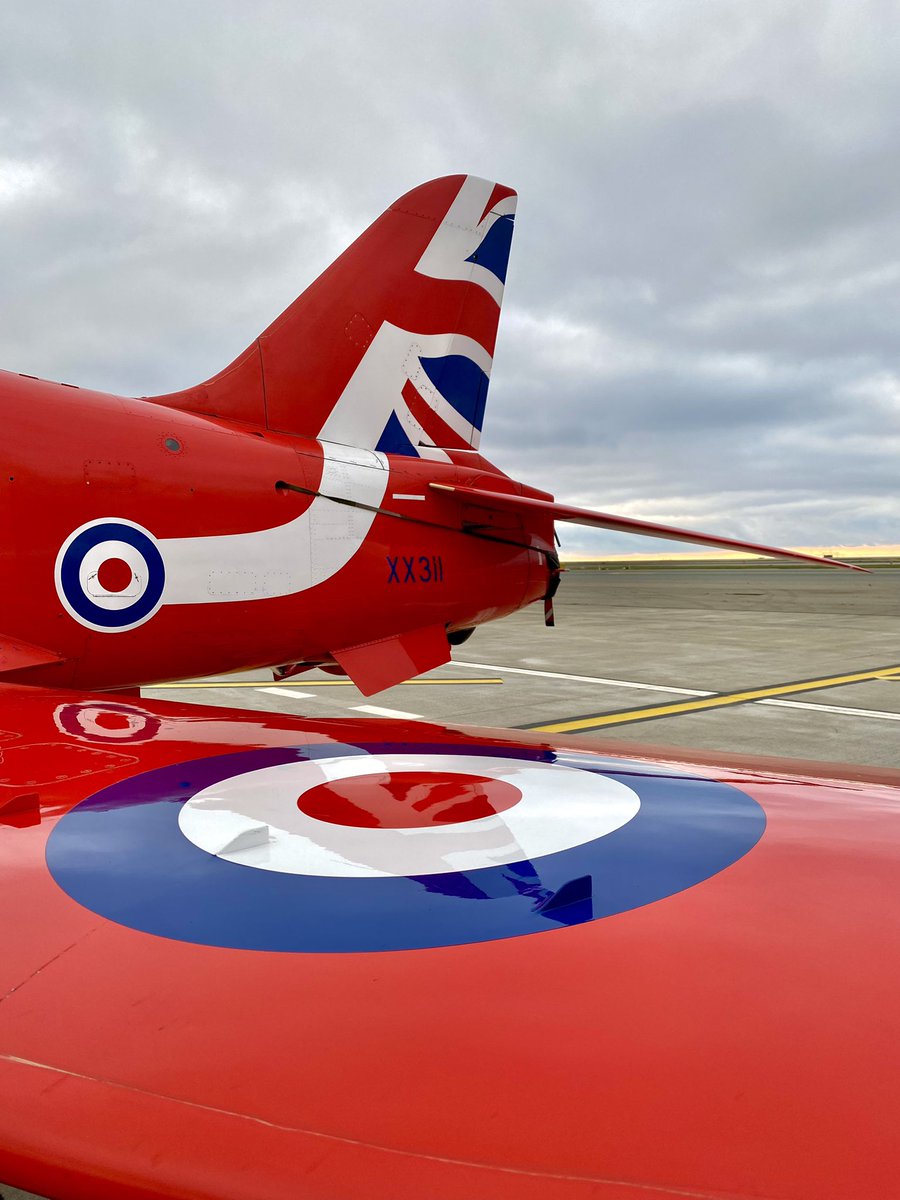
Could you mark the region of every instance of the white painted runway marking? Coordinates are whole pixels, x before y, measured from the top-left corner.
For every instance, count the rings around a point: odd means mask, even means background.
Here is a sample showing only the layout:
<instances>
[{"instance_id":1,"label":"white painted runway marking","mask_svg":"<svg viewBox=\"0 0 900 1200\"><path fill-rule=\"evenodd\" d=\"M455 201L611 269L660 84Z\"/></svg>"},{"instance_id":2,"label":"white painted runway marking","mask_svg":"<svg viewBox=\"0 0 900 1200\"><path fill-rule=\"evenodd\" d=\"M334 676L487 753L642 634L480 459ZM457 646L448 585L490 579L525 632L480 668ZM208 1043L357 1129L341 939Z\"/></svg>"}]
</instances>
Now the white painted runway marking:
<instances>
[{"instance_id":1,"label":"white painted runway marking","mask_svg":"<svg viewBox=\"0 0 900 1200\"><path fill-rule=\"evenodd\" d=\"M293 700L316 698L313 693L294 690L293 688L275 687L259 687L254 689L262 693L277 695L282 698L287 697Z\"/></svg>"},{"instance_id":2,"label":"white painted runway marking","mask_svg":"<svg viewBox=\"0 0 900 1200\"><path fill-rule=\"evenodd\" d=\"M373 705L361 705L357 706L352 706L352 710L382 717L408 719L422 719L422 715Z\"/></svg>"},{"instance_id":3,"label":"white painted runway marking","mask_svg":"<svg viewBox=\"0 0 900 1200\"><path fill-rule=\"evenodd\" d=\"M715 696L716 692L694 689L679 688L667 685L658 685L598 677L594 677L514 667L483 664L460 660L455 660L446 665L549 678L591 683L608 686L700 697ZM867 718L900 721L900 713L887 712L771 698L757 700L750 703L814 711L829 712L834 714Z\"/></svg>"},{"instance_id":4,"label":"white painted runway marking","mask_svg":"<svg viewBox=\"0 0 900 1200\"><path fill-rule=\"evenodd\" d=\"M769 699L758 702L765 704L791 708L825 712L850 716L900 721L900 713L875 710L865 710L853 708L820 704Z\"/></svg>"},{"instance_id":5,"label":"white painted runway marking","mask_svg":"<svg viewBox=\"0 0 900 1200\"><path fill-rule=\"evenodd\" d=\"M446 666L463 667L555 679L567 680L634 689L692 696L706 696L716 694L712 692L662 685L656 685L599 677L595 677L506 666L497 666L461 660L454 660Z\"/></svg>"}]
</instances>

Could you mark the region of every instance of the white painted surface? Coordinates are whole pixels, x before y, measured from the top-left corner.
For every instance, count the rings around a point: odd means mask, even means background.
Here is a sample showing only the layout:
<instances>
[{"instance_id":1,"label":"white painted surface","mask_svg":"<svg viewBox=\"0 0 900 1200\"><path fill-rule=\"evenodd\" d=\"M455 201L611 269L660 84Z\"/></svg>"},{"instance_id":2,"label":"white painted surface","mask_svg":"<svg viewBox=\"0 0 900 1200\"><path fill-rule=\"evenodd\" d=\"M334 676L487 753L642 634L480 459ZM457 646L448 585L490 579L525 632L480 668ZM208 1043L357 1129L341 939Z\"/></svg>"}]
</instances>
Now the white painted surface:
<instances>
[{"instance_id":1,"label":"white painted surface","mask_svg":"<svg viewBox=\"0 0 900 1200\"><path fill-rule=\"evenodd\" d=\"M390 718L409 719L422 719L421 714L412 713L374 705L359 705L357 706L351 706L353 711L365 713L371 715Z\"/></svg>"},{"instance_id":2,"label":"white painted surface","mask_svg":"<svg viewBox=\"0 0 900 1200\"><path fill-rule=\"evenodd\" d=\"M424 336L384 321L322 427L320 437L331 442L353 445L376 446L392 414L396 415L412 446L432 442L432 438L411 414L401 392L410 380L427 403L468 444L477 446L480 434L434 387L421 366L420 358L442 358L451 354L469 358L490 378L492 358L478 342L464 335L452 332ZM433 447L429 457L449 461L449 455Z\"/></svg>"},{"instance_id":3,"label":"white painted surface","mask_svg":"<svg viewBox=\"0 0 900 1200\"><path fill-rule=\"evenodd\" d=\"M355 755L284 764L239 775L198 793L182 807L178 823L185 837L207 853L219 853L222 821L269 825L269 843L229 855L229 860L249 867L285 873L337 877L369 877L449 873L513 863L555 853L607 835L632 820L641 807L637 794L623 783L595 773L561 765L490 756L422 754ZM366 786L376 789L383 774L416 773L425 784L433 771L442 785L447 774L461 774L505 781L522 794L518 803L501 813L469 822L417 828L358 828L331 824L306 815L297 801L307 791L327 782L354 779L360 784L360 803L364 803Z\"/></svg>"},{"instance_id":4,"label":"white painted surface","mask_svg":"<svg viewBox=\"0 0 900 1200\"><path fill-rule=\"evenodd\" d=\"M599 677L538 670L526 668L493 665L455 659L446 666L486 670L499 673L513 674L600 684L602 685L691 696L706 696L714 694L706 691Z\"/></svg>"},{"instance_id":5,"label":"white painted surface","mask_svg":"<svg viewBox=\"0 0 900 1200\"><path fill-rule=\"evenodd\" d=\"M714 696L719 693L705 690L680 688L671 686L580 675L464 661L456 659L445 665L469 669L486 670L503 674L520 674L539 677L593 683L606 686L698 697ZM896 713L774 698L765 698L745 702L756 704L830 713L868 719L900 720L900 714ZM827 683L821 690L827 690Z\"/></svg>"},{"instance_id":6,"label":"white painted surface","mask_svg":"<svg viewBox=\"0 0 900 1200\"><path fill-rule=\"evenodd\" d=\"M145 592L149 578L149 568L145 558L136 548L122 541L113 539L99 544L86 553L79 567L79 583L84 593L98 606L108 610L120 610L129 606ZM99 569L108 559L119 559L128 564L132 572L132 578L124 589L114 592L102 587L99 580Z\"/></svg>"},{"instance_id":7,"label":"white painted surface","mask_svg":"<svg viewBox=\"0 0 900 1200\"><path fill-rule=\"evenodd\" d=\"M436 279L468 281L482 287L501 305L505 285L486 267L466 261L481 244L489 229L501 215L516 213L516 195L507 196L499 202L481 219L494 188L495 183L473 176L468 176L416 267L417 272Z\"/></svg>"},{"instance_id":8,"label":"white painted surface","mask_svg":"<svg viewBox=\"0 0 900 1200\"><path fill-rule=\"evenodd\" d=\"M877 710L870 710L822 704L770 699L756 702L770 705L803 710L824 712L861 718L900 721L900 713Z\"/></svg>"},{"instance_id":9,"label":"white painted surface","mask_svg":"<svg viewBox=\"0 0 900 1200\"><path fill-rule=\"evenodd\" d=\"M283 687L263 687L255 688L254 690L262 693L275 695L283 698L287 697L293 700L308 699L316 698L316 694L297 690L293 686Z\"/></svg>"},{"instance_id":10,"label":"white painted surface","mask_svg":"<svg viewBox=\"0 0 900 1200\"><path fill-rule=\"evenodd\" d=\"M324 463L320 491L307 510L291 522L259 531L218 536L159 539L158 546L167 570L163 604L199 604L269 598L296 594L324 582L343 568L362 545L376 516L371 511L333 502L328 495L373 507L381 506L390 476L385 456L371 454L381 467L362 466L352 448L323 444Z\"/></svg>"}]
</instances>

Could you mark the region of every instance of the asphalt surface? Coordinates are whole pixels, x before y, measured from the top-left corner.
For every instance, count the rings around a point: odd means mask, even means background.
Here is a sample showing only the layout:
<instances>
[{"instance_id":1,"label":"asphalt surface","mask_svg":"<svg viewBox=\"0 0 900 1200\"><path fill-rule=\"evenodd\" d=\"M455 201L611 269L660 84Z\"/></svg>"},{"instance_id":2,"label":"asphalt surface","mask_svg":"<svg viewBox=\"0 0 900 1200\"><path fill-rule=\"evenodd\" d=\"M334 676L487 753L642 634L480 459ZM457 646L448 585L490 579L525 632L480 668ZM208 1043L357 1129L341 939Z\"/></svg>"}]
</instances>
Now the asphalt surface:
<instances>
[{"instance_id":1,"label":"asphalt surface","mask_svg":"<svg viewBox=\"0 0 900 1200\"><path fill-rule=\"evenodd\" d=\"M287 711L313 717L367 715L366 709L435 721L501 727L529 727L625 742L900 768L900 570L884 568L865 574L833 569L745 568L567 571L556 602L556 628L545 629L540 605L479 629L468 642L454 650L454 664L373 697L364 697L348 682L318 671L298 676L290 686L273 689L268 671L221 678L215 686L153 688L143 694L162 699Z\"/></svg>"}]
</instances>

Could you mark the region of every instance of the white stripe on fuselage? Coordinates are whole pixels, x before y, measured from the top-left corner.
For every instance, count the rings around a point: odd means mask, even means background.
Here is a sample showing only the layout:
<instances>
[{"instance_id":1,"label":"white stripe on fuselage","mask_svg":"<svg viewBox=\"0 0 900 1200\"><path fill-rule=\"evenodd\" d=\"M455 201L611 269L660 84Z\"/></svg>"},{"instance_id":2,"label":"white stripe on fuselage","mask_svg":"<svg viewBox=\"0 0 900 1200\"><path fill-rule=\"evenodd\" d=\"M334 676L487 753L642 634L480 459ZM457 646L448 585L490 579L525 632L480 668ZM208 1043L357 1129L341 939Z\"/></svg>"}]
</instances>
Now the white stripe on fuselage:
<instances>
[{"instance_id":1,"label":"white stripe on fuselage","mask_svg":"<svg viewBox=\"0 0 900 1200\"><path fill-rule=\"evenodd\" d=\"M319 492L305 512L285 524L259 531L216 536L161 539L157 543L167 571L162 604L201 604L274 598L305 591L334 576L348 563L366 539L376 514L368 510L333 502L328 496L374 507L382 505L390 474L385 454L371 454L378 465L360 466L359 453L351 448L322 443L324 462Z\"/></svg>"}]
</instances>

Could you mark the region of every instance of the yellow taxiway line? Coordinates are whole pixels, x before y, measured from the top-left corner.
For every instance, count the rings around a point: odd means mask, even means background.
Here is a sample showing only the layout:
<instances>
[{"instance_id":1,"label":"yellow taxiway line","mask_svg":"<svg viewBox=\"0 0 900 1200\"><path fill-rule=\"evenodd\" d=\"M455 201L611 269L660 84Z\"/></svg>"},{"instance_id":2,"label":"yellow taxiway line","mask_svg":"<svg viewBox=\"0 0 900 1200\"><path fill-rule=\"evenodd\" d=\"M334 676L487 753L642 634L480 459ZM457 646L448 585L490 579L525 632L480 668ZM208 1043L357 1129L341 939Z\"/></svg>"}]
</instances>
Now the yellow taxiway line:
<instances>
[{"instance_id":1,"label":"yellow taxiway line","mask_svg":"<svg viewBox=\"0 0 900 1200\"><path fill-rule=\"evenodd\" d=\"M737 705L776 697L792 695L878 679L893 679L900 671L900 666L895 665L870 670L814 679L790 682L768 687L714 695L621 711L594 714L564 721L528 726L531 731L551 733L585 732L607 727Z\"/></svg>"}]
</instances>

